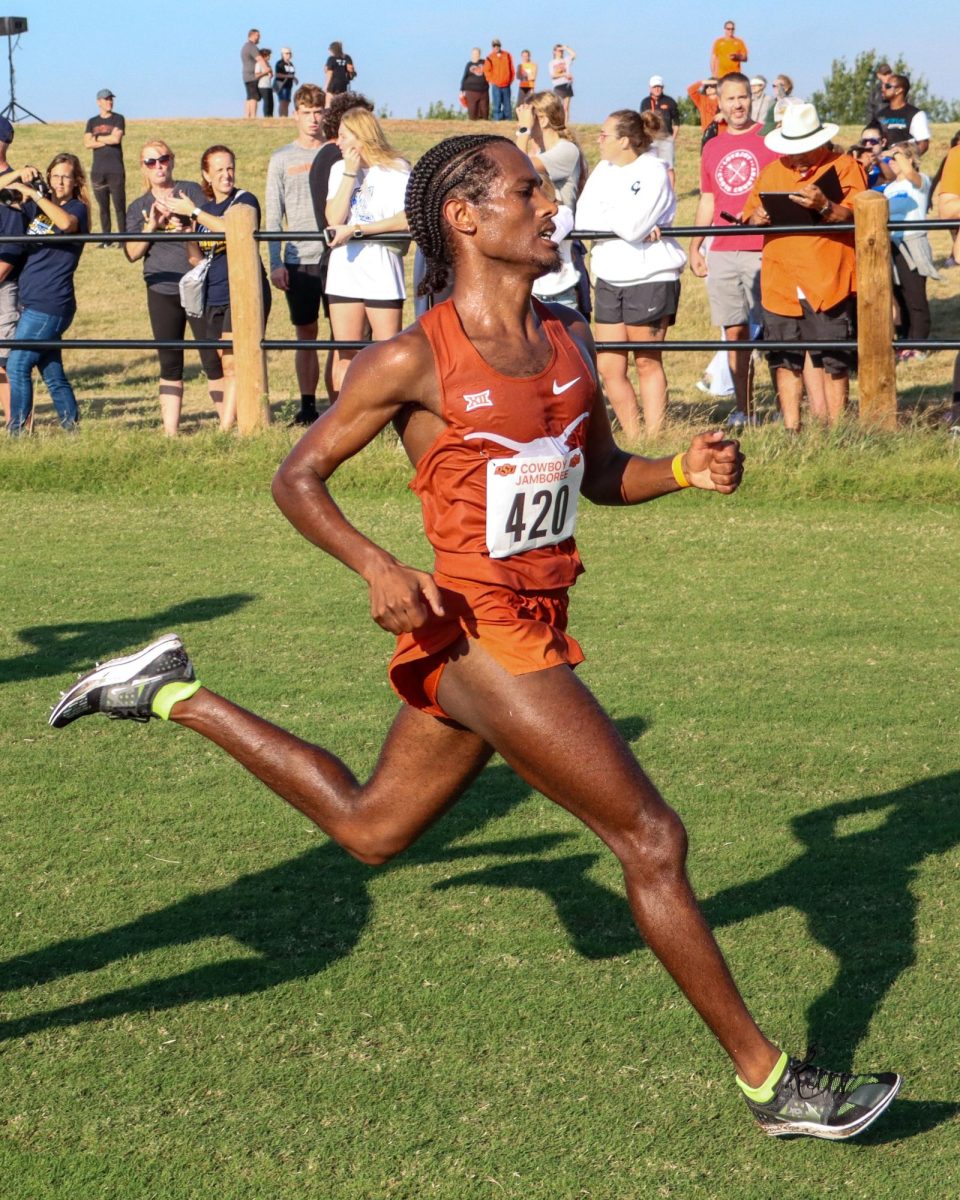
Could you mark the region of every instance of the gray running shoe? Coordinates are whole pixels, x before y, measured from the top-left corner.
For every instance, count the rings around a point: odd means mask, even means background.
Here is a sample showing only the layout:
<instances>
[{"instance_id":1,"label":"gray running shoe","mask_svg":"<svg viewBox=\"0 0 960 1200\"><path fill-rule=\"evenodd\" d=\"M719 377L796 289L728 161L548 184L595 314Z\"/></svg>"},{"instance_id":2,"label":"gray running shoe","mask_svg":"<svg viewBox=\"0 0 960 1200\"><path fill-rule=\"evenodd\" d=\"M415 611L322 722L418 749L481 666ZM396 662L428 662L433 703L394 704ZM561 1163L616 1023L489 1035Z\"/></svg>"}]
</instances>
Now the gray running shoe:
<instances>
[{"instance_id":1,"label":"gray running shoe","mask_svg":"<svg viewBox=\"0 0 960 1200\"><path fill-rule=\"evenodd\" d=\"M744 1098L765 1133L771 1136L801 1135L834 1140L851 1138L863 1131L888 1107L901 1086L902 1078L893 1073L852 1074L833 1072L813 1066L816 1049L810 1047L803 1061L791 1058L785 1068L772 1099L764 1104Z\"/></svg>"},{"instance_id":2,"label":"gray running shoe","mask_svg":"<svg viewBox=\"0 0 960 1200\"><path fill-rule=\"evenodd\" d=\"M49 726L61 728L80 717L102 712L110 718L148 721L153 715L151 704L158 690L168 683L194 681L195 671L177 634L167 634L132 655L111 660L80 677L74 685L61 695L49 718Z\"/></svg>"}]
</instances>

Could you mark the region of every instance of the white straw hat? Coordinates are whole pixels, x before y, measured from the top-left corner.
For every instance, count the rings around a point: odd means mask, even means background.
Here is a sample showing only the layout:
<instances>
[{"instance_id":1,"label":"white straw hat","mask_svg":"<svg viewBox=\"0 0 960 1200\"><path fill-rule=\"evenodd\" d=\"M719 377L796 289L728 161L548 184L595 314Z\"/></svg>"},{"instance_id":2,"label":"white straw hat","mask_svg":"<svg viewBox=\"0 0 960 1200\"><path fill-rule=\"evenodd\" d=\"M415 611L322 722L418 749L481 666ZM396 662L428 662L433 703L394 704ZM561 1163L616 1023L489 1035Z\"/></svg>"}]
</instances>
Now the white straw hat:
<instances>
[{"instance_id":1,"label":"white straw hat","mask_svg":"<svg viewBox=\"0 0 960 1200\"><path fill-rule=\"evenodd\" d=\"M781 126L764 137L765 145L776 153L784 155L802 154L820 147L833 139L839 131L839 127L832 123L822 123L813 104L793 104L786 108Z\"/></svg>"}]
</instances>

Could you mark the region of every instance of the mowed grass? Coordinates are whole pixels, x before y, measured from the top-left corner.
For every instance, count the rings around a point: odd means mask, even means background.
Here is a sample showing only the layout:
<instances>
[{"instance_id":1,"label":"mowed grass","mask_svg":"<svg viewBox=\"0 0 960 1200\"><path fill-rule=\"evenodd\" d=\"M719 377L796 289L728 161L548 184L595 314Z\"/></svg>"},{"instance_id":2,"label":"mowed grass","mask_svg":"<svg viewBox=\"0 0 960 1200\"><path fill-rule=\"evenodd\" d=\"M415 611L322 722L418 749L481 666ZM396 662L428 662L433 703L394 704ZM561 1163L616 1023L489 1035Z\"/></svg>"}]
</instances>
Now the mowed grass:
<instances>
[{"instance_id":1,"label":"mowed grass","mask_svg":"<svg viewBox=\"0 0 960 1200\"><path fill-rule=\"evenodd\" d=\"M691 830L690 874L744 992L765 1029L795 1053L815 1040L826 1064L903 1070L903 1098L856 1144L776 1143L760 1136L739 1099L728 1063L632 928L617 863L593 836L495 760L456 809L406 854L380 871L359 865L202 738L175 728L83 721L60 733L45 726L47 707L76 671L169 629L181 631L208 685L341 755L361 775L371 770L396 705L384 676L391 640L370 623L361 581L299 539L271 505L266 489L288 431L241 443L202 435L171 447L151 433L86 428L87 468L76 440L41 439L7 454L0 553L5 587L0 642L0 744L4 779L0 850L0 1094L2 1194L17 1198L376 1197L703 1198L949 1196L960 1148L956 1084L959 848L956 587L960 562L955 456L931 433L887 439L806 439L786 452L770 429L748 439L752 475L737 497L676 496L636 511L583 509L579 541L589 570L573 592L572 627L589 655L581 672ZM355 463L335 490L351 520L407 561L430 566L406 469L387 437Z\"/></svg>"},{"instance_id":2,"label":"mowed grass","mask_svg":"<svg viewBox=\"0 0 960 1200\"><path fill-rule=\"evenodd\" d=\"M289 121L197 120L185 121L129 121L126 142L128 203L144 190L137 165L140 148L148 138L165 138L177 155L177 177L198 179L201 153L211 144L226 143L238 154L238 184L264 200L267 163L274 150L292 140L295 131ZM86 418L159 428L156 356L146 352L78 351L66 354L66 366ZM77 274L78 314L67 338L129 338L150 336L141 266L129 264L120 250L100 250L91 245L85 250ZM923 363L907 362L897 369L899 404L907 423L919 413L932 421L951 395L954 353L942 351ZM679 352L666 355L672 414L679 419L715 419L728 413L732 401L707 399L694 388L712 354ZM70 149L87 164L90 156L82 148L82 123L19 126L10 157L15 166L29 161L44 167L56 152ZM492 123L386 120L386 135L412 162L442 137L475 129L500 133ZM704 282L685 272L679 319L669 337L676 339L717 339L720 334L711 324ZM680 136L677 173L678 225L693 225L699 186L699 134L685 127ZM929 286L935 338L955 338L960 327L960 271L946 272ZM281 418L293 412L299 395L290 350L268 354L271 403ZM196 355L188 354L184 429L189 432L214 420ZM286 302L276 290L267 332L270 339L293 338ZM955 125L937 125L923 168L932 175L949 145ZM56 429L55 415L41 384L37 391L37 431ZM757 399L761 413L772 413L775 401L767 371L759 371ZM574 126L590 164L597 162L596 126ZM931 234L937 261L950 251L947 233ZM837 141L845 147L858 140L860 128L844 127ZM413 320L412 303L408 301L404 319ZM407 254L408 283L414 255ZM321 337L330 334L322 321Z\"/></svg>"}]
</instances>

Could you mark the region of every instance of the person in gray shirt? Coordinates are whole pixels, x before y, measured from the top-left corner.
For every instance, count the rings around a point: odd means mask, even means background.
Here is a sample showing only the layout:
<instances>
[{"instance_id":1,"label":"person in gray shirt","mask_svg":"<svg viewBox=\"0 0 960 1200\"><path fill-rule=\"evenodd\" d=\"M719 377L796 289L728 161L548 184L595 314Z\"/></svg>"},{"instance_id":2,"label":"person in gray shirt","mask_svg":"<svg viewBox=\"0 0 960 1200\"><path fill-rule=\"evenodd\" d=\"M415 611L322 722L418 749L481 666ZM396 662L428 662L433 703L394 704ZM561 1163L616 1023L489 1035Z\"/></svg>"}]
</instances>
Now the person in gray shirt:
<instances>
[{"instance_id":1,"label":"person in gray shirt","mask_svg":"<svg viewBox=\"0 0 960 1200\"><path fill-rule=\"evenodd\" d=\"M257 107L260 98L256 68L258 53L257 47L260 40L260 31L252 28L248 33L247 40L243 43L240 53L242 68L242 78L245 90L245 102L244 117L250 119L256 117Z\"/></svg>"},{"instance_id":2,"label":"person in gray shirt","mask_svg":"<svg viewBox=\"0 0 960 1200\"><path fill-rule=\"evenodd\" d=\"M180 300L179 281L189 267L185 241L127 241L122 246L130 262L142 261L147 294L147 304L153 337L159 341L183 339L188 319L195 339L205 338L203 319L187 317ZM189 222L169 209L168 201L175 196L187 197L197 206L204 205L206 198L199 183L175 179L175 157L169 145L161 139L150 139L144 145L140 154L140 165L146 190L131 203L126 213L125 230L131 234L187 231ZM176 436L179 429L183 390L184 351L175 349L157 349L160 369L159 400L164 433L169 437ZM210 398L216 411L223 399L223 368L217 349L200 349L199 354L207 378Z\"/></svg>"},{"instance_id":3,"label":"person in gray shirt","mask_svg":"<svg viewBox=\"0 0 960 1200\"><path fill-rule=\"evenodd\" d=\"M294 97L294 120L297 130L297 139L273 153L268 166L265 202L265 231L279 231L285 228L300 231L319 231L310 190L310 169L323 140L324 91L316 84L301 85ZM322 240L308 241L291 241L281 242L269 241L270 279L273 286L285 293L297 341L316 341L322 294L321 262L325 248ZM316 349L303 348L296 351L295 365L300 393L300 409L294 420L296 424L310 425L317 416L316 395L319 378L319 361Z\"/></svg>"}]
</instances>

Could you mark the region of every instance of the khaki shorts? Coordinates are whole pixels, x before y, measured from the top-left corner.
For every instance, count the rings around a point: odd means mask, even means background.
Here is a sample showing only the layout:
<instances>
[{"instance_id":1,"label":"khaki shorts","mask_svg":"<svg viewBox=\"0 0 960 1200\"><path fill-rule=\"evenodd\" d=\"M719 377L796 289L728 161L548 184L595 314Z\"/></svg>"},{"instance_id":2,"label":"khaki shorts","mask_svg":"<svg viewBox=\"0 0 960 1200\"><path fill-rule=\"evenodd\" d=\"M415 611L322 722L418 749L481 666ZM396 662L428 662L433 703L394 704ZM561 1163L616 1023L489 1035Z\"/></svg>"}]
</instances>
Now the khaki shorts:
<instances>
[{"instance_id":1,"label":"khaki shorts","mask_svg":"<svg viewBox=\"0 0 960 1200\"><path fill-rule=\"evenodd\" d=\"M725 328L738 325L760 324L762 319L760 280L761 251L721 250L712 249L708 255L707 289L713 325Z\"/></svg>"},{"instance_id":2,"label":"khaki shorts","mask_svg":"<svg viewBox=\"0 0 960 1200\"><path fill-rule=\"evenodd\" d=\"M441 676L455 646L464 636L480 645L513 676L563 665L575 666L585 659L578 642L566 633L568 601L566 588L535 592L456 580L435 572L445 611L443 618L432 615L425 624L413 632L400 635L388 671L391 686L404 702L432 716L448 718L436 699Z\"/></svg>"},{"instance_id":3,"label":"khaki shorts","mask_svg":"<svg viewBox=\"0 0 960 1200\"><path fill-rule=\"evenodd\" d=\"M0 283L0 338L8 339L13 337L19 318L18 295L18 280L7 280ZM12 347L0 347L0 367L4 367Z\"/></svg>"}]
</instances>

